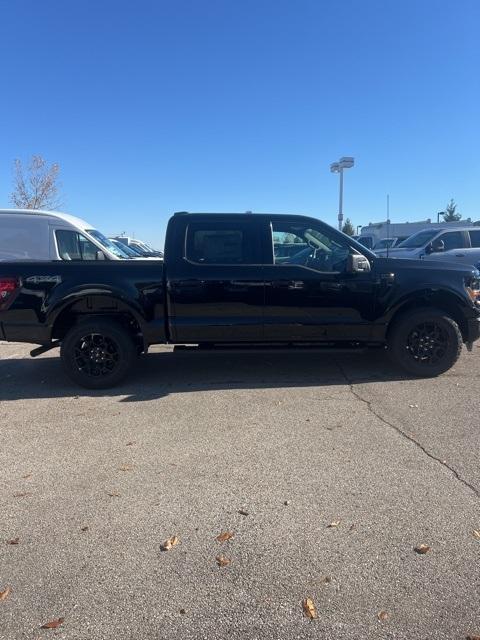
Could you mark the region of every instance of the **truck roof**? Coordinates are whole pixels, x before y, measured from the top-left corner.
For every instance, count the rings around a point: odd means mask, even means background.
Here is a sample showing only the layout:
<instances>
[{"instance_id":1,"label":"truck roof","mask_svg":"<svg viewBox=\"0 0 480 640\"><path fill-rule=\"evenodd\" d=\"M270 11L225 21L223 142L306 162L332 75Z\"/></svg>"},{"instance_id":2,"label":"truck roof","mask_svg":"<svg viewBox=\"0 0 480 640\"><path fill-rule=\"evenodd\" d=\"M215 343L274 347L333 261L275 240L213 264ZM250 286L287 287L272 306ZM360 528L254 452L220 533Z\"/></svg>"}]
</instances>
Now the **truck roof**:
<instances>
[{"instance_id":1,"label":"truck roof","mask_svg":"<svg viewBox=\"0 0 480 640\"><path fill-rule=\"evenodd\" d=\"M63 220L82 230L92 229L94 227L86 221L70 214L54 211L27 209L0 209L0 214L24 215L41 216L55 218Z\"/></svg>"},{"instance_id":2,"label":"truck roof","mask_svg":"<svg viewBox=\"0 0 480 640\"><path fill-rule=\"evenodd\" d=\"M322 222L316 217L303 214L292 213L288 214L280 213L258 213L250 211L244 212L192 212L180 211L174 213L172 217L225 217L227 216L244 218L249 216L253 216L257 218L292 218L290 217L300 218L306 220L313 220L317 222Z\"/></svg>"}]
</instances>

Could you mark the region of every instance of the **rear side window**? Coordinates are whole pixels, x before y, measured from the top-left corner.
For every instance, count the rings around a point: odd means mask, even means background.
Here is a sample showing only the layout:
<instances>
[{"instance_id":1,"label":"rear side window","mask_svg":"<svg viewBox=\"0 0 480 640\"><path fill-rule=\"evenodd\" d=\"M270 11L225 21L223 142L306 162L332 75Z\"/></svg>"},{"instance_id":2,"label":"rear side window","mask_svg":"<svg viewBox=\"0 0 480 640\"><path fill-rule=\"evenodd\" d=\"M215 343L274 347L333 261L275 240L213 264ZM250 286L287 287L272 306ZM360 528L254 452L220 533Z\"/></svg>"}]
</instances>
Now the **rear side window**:
<instances>
[{"instance_id":1,"label":"rear side window","mask_svg":"<svg viewBox=\"0 0 480 640\"><path fill-rule=\"evenodd\" d=\"M472 230L474 231L469 231L471 246L475 248L480 248L480 230Z\"/></svg>"},{"instance_id":2,"label":"rear side window","mask_svg":"<svg viewBox=\"0 0 480 640\"><path fill-rule=\"evenodd\" d=\"M58 250L61 260L97 260L97 247L78 232L66 230L57 230L56 235Z\"/></svg>"},{"instance_id":3,"label":"rear side window","mask_svg":"<svg viewBox=\"0 0 480 640\"><path fill-rule=\"evenodd\" d=\"M464 247L464 240L463 233L459 231L455 232L449 232L445 233L438 238L441 240L444 242L444 249L445 251L457 249Z\"/></svg>"},{"instance_id":4,"label":"rear side window","mask_svg":"<svg viewBox=\"0 0 480 640\"><path fill-rule=\"evenodd\" d=\"M191 261L202 264L253 264L260 263L259 241L253 232L250 224L238 223L197 223L188 225L186 241L186 257Z\"/></svg>"}]
</instances>

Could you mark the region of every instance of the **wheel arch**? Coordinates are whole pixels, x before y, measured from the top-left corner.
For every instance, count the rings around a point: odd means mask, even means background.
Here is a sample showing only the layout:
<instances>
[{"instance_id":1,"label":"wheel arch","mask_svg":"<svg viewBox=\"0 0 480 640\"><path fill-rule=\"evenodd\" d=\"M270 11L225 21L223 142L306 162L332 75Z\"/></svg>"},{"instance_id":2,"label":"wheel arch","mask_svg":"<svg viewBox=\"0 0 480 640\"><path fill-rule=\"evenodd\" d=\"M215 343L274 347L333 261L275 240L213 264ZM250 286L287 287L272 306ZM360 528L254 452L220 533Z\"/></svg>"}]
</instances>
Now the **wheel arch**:
<instances>
[{"instance_id":1,"label":"wheel arch","mask_svg":"<svg viewBox=\"0 0 480 640\"><path fill-rule=\"evenodd\" d=\"M387 325L386 338L388 340L390 334L397 321L403 316L413 310L417 310L421 308L427 308L436 309L444 312L456 322L462 335L462 339L466 341L468 334L468 322L466 317L461 308L466 305L465 300L452 291L445 290L419 292L404 299L392 312Z\"/></svg>"}]
</instances>

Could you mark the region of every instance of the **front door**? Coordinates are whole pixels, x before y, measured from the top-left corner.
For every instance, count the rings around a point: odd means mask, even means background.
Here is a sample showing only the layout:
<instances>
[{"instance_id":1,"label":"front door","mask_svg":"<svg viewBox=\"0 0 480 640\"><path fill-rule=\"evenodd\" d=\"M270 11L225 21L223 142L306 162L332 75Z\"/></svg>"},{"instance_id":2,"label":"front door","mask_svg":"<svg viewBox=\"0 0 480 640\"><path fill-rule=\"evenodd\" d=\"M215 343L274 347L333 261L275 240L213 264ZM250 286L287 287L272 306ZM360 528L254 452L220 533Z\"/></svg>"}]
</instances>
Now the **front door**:
<instances>
[{"instance_id":1,"label":"front door","mask_svg":"<svg viewBox=\"0 0 480 640\"><path fill-rule=\"evenodd\" d=\"M263 336L263 320L264 286L259 233L253 219L244 214L241 218L232 216L231 222L223 218L217 220L214 216L196 221L185 221L186 228L178 231L185 234L184 253L182 258L169 267L169 299L171 307L171 332L175 342L195 343L208 342L231 342L260 341Z\"/></svg>"},{"instance_id":2,"label":"front door","mask_svg":"<svg viewBox=\"0 0 480 640\"><path fill-rule=\"evenodd\" d=\"M350 253L358 253L348 242L344 236L328 226L308 218L304 220L279 217L271 220L270 228L265 231L271 242L267 243L265 271L265 303L264 332L266 340L286 342L305 341L362 341L370 339L374 307L374 280L370 272L347 273L348 257Z\"/></svg>"}]
</instances>

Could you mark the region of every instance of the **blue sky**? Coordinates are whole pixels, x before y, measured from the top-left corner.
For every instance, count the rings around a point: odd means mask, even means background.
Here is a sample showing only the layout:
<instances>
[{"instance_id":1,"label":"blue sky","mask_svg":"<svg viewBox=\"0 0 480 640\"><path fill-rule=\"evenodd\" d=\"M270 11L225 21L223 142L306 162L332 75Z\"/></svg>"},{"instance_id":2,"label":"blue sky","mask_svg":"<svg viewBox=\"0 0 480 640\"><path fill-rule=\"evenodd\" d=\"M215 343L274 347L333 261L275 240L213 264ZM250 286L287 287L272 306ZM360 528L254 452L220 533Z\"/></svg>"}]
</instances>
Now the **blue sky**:
<instances>
[{"instance_id":1,"label":"blue sky","mask_svg":"<svg viewBox=\"0 0 480 640\"><path fill-rule=\"evenodd\" d=\"M109 234L127 231L161 246L166 219L174 210L303 212L335 224L338 202L338 177L329 172L329 164L343 155L354 155L357 165L345 174L345 213L355 225L385 218L386 193L390 194L392 221L424 219L442 209L453 196L463 216L480 219L480 4L478 0L195 0L155 1L93 0L0 0L0 206L9 206L13 159L39 154L61 165L65 210L85 218Z\"/></svg>"}]
</instances>

